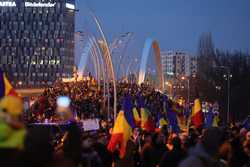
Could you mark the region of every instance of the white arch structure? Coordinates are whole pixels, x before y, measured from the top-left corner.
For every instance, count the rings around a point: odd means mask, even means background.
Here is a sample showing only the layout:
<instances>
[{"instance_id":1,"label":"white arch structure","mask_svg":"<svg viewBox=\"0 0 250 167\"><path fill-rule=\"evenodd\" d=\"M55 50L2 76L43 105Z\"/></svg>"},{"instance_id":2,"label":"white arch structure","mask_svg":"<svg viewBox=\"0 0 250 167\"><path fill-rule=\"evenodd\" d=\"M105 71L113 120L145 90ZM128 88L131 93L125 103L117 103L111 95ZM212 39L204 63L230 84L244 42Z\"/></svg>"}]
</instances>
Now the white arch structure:
<instances>
[{"instance_id":1,"label":"white arch structure","mask_svg":"<svg viewBox=\"0 0 250 167\"><path fill-rule=\"evenodd\" d=\"M97 42L96 38L92 37L88 39L90 41L89 42L81 56L80 65L79 63L80 68L78 72L81 73L83 72L86 66L87 60L89 56L90 53L92 58L93 55L93 62L95 66L95 70L97 74L97 76L101 76L101 70L103 73L102 77L103 75L104 82L106 81L109 90L109 84L112 83L113 89L113 117L115 120L117 113L117 99L116 82L115 71L114 71L112 59L110 49L107 42L104 32L103 32L101 24L96 15L91 11L89 11L89 13L95 24L100 35L100 38ZM104 87L105 87L105 83L104 83Z\"/></svg>"},{"instance_id":2,"label":"white arch structure","mask_svg":"<svg viewBox=\"0 0 250 167\"><path fill-rule=\"evenodd\" d=\"M159 85L158 88L163 91L164 89L164 78L162 68L161 57L160 53L160 49L159 45L157 41L150 38L146 39L143 50L143 52L141 60L139 72L139 76L138 83L139 85L144 82L145 78L145 77L147 66L148 56L149 58L151 48L153 49L156 63L157 76L159 81Z\"/></svg>"}]
</instances>

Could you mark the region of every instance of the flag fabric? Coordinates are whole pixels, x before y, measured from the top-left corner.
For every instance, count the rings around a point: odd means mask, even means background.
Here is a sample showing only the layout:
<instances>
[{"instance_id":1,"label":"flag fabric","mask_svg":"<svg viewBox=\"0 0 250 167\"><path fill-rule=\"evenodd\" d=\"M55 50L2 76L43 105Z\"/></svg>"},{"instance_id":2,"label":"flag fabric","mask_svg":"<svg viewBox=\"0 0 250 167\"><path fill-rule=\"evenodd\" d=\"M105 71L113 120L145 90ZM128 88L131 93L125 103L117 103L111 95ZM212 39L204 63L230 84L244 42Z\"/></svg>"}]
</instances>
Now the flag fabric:
<instances>
[{"instance_id":1,"label":"flag fabric","mask_svg":"<svg viewBox=\"0 0 250 167\"><path fill-rule=\"evenodd\" d=\"M147 112L144 108L141 108L141 126L143 129L145 125L148 120L149 116L148 110Z\"/></svg>"},{"instance_id":2,"label":"flag fabric","mask_svg":"<svg viewBox=\"0 0 250 167\"><path fill-rule=\"evenodd\" d=\"M184 107L183 107L177 103L175 103L172 108L172 111L176 112L176 116L179 128L182 130L185 130L186 128L186 122L184 112Z\"/></svg>"},{"instance_id":3,"label":"flag fabric","mask_svg":"<svg viewBox=\"0 0 250 167\"><path fill-rule=\"evenodd\" d=\"M183 131L185 131L187 128L186 121L184 115L185 114L178 114L177 112L177 120L179 128Z\"/></svg>"},{"instance_id":4,"label":"flag fabric","mask_svg":"<svg viewBox=\"0 0 250 167\"><path fill-rule=\"evenodd\" d=\"M10 83L5 74L1 71L0 72L0 98L2 98L4 96L18 96L17 92L15 90Z\"/></svg>"},{"instance_id":5,"label":"flag fabric","mask_svg":"<svg viewBox=\"0 0 250 167\"><path fill-rule=\"evenodd\" d=\"M178 133L180 132L180 128L178 124L177 115L177 113L173 111L172 101L167 101L166 105L167 117L169 127L171 128L173 132Z\"/></svg>"},{"instance_id":6,"label":"flag fabric","mask_svg":"<svg viewBox=\"0 0 250 167\"><path fill-rule=\"evenodd\" d=\"M141 94L140 92L137 96L137 106L140 110L140 112L141 120L140 118L141 124L141 128L146 131L151 132L153 132L155 129L155 125L154 121L153 121L149 111L145 106L146 106L144 98Z\"/></svg>"},{"instance_id":7,"label":"flag fabric","mask_svg":"<svg viewBox=\"0 0 250 167\"><path fill-rule=\"evenodd\" d=\"M150 114L148 110L144 108L141 108L141 128L146 131L149 132L153 132L155 129L155 125Z\"/></svg>"},{"instance_id":8,"label":"flag fabric","mask_svg":"<svg viewBox=\"0 0 250 167\"><path fill-rule=\"evenodd\" d=\"M136 125L140 124L141 119L140 118L139 114L135 106L132 111L133 113L133 115Z\"/></svg>"},{"instance_id":9,"label":"flag fabric","mask_svg":"<svg viewBox=\"0 0 250 167\"><path fill-rule=\"evenodd\" d=\"M157 127L161 128L162 127L166 125L168 125L168 123L164 117L160 114L158 114L157 119Z\"/></svg>"},{"instance_id":10,"label":"flag fabric","mask_svg":"<svg viewBox=\"0 0 250 167\"><path fill-rule=\"evenodd\" d=\"M178 133L180 132L180 128L178 124L177 115L178 114L171 109L168 109L167 111L167 115L169 123L169 126L172 128L173 132Z\"/></svg>"},{"instance_id":11,"label":"flag fabric","mask_svg":"<svg viewBox=\"0 0 250 167\"><path fill-rule=\"evenodd\" d=\"M218 127L219 125L219 120L220 122L219 115L220 114L215 114L213 120L212 126L214 127Z\"/></svg>"},{"instance_id":12,"label":"flag fabric","mask_svg":"<svg viewBox=\"0 0 250 167\"><path fill-rule=\"evenodd\" d=\"M187 105L184 109L184 116L187 121L189 117L191 112L191 108L188 106Z\"/></svg>"},{"instance_id":13,"label":"flag fabric","mask_svg":"<svg viewBox=\"0 0 250 167\"><path fill-rule=\"evenodd\" d=\"M139 93L137 96L137 101L136 99L137 105L137 107L140 108L145 108L145 101L143 96Z\"/></svg>"},{"instance_id":14,"label":"flag fabric","mask_svg":"<svg viewBox=\"0 0 250 167\"><path fill-rule=\"evenodd\" d=\"M212 127L214 119L214 114L212 110L212 108L209 108L208 112L206 113L205 114L205 119L204 124L205 128L207 128Z\"/></svg>"},{"instance_id":15,"label":"flag fabric","mask_svg":"<svg viewBox=\"0 0 250 167\"><path fill-rule=\"evenodd\" d=\"M192 111L191 119L192 123L196 128L200 128L203 124L203 115L200 101L197 97L197 99L195 99L194 104Z\"/></svg>"},{"instance_id":16,"label":"flag fabric","mask_svg":"<svg viewBox=\"0 0 250 167\"><path fill-rule=\"evenodd\" d=\"M124 111L120 111L118 114L118 115L114 124L114 126L112 132L111 138L107 147L109 151L114 152L118 145L119 147L120 158L122 158L125 156L126 150L127 141L131 138L132 134L132 129L128 122L127 121L125 117Z\"/></svg>"},{"instance_id":17,"label":"flag fabric","mask_svg":"<svg viewBox=\"0 0 250 167\"><path fill-rule=\"evenodd\" d=\"M136 126L133 114L133 105L131 96L127 95L123 98L122 105L122 109L124 112L125 117L127 121L131 127L131 128L135 128Z\"/></svg>"}]
</instances>

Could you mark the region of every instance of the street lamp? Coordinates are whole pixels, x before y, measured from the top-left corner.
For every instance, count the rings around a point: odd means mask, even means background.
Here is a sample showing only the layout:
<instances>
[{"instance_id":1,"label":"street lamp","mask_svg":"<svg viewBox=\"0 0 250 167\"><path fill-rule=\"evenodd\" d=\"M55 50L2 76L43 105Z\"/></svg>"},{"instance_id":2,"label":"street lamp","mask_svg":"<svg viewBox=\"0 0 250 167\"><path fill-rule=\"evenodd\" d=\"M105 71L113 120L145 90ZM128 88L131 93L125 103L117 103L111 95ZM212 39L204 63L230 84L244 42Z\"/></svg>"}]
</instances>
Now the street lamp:
<instances>
[{"instance_id":1,"label":"street lamp","mask_svg":"<svg viewBox=\"0 0 250 167\"><path fill-rule=\"evenodd\" d=\"M168 86L169 88L169 95L172 96L172 90L173 86L170 82L166 81L165 83L166 87L167 85L166 90ZM174 86L174 88L175 88L175 87Z\"/></svg>"},{"instance_id":2,"label":"street lamp","mask_svg":"<svg viewBox=\"0 0 250 167\"><path fill-rule=\"evenodd\" d=\"M190 81L188 77L181 76L183 77L180 78L184 81L185 80L187 80L187 94L188 92L187 97L187 102L189 105L190 101Z\"/></svg>"},{"instance_id":3,"label":"street lamp","mask_svg":"<svg viewBox=\"0 0 250 167\"><path fill-rule=\"evenodd\" d=\"M223 75L223 76L227 82L227 123L229 123L230 119L230 79L232 78L232 74L230 72L230 68L227 66L216 66L216 68L226 69L224 70L226 70L226 74Z\"/></svg>"}]
</instances>

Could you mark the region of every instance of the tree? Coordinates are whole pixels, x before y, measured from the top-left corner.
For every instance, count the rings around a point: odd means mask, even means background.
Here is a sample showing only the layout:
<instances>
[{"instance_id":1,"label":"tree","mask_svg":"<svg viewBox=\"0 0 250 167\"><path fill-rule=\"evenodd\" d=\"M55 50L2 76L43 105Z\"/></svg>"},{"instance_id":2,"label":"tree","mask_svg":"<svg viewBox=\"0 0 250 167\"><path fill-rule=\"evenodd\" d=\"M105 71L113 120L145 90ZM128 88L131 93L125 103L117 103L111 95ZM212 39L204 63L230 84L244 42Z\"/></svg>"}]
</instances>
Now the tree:
<instances>
[{"instance_id":1,"label":"tree","mask_svg":"<svg viewBox=\"0 0 250 167\"><path fill-rule=\"evenodd\" d=\"M226 118L227 102L228 91L227 82L223 76L228 72L223 68L219 68L223 66L229 68L230 73L233 77L230 81L230 114L231 118L235 121L244 119L248 115L250 115L250 96L248 92L250 92L250 56L248 53L243 53L240 51L231 52L227 51L223 51L220 49L214 49L211 33L203 33L199 40L197 64L198 62L198 69L196 86L199 92L201 99L213 102L218 101L220 105L222 119Z\"/></svg>"}]
</instances>

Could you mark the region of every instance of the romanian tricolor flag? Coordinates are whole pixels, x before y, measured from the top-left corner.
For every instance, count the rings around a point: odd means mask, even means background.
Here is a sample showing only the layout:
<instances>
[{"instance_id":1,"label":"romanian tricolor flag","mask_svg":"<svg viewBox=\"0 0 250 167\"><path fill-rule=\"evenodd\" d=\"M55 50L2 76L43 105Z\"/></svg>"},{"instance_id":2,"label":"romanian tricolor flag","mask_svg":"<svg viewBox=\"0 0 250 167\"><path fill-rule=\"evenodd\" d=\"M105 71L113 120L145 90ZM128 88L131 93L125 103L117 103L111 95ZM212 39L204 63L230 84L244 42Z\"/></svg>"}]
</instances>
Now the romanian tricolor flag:
<instances>
[{"instance_id":1,"label":"romanian tricolor flag","mask_svg":"<svg viewBox=\"0 0 250 167\"><path fill-rule=\"evenodd\" d=\"M209 108L207 113L204 113L204 127L207 128L211 127L213 124L214 114L211 107Z\"/></svg>"},{"instance_id":2,"label":"romanian tricolor flag","mask_svg":"<svg viewBox=\"0 0 250 167\"><path fill-rule=\"evenodd\" d=\"M1 71L0 72L0 98L2 98L4 96L18 96L17 92L15 90L10 83L5 74Z\"/></svg>"},{"instance_id":3,"label":"romanian tricolor flag","mask_svg":"<svg viewBox=\"0 0 250 167\"><path fill-rule=\"evenodd\" d=\"M136 125L139 125L141 121L141 119L137 110L135 106L132 111L133 113L133 115Z\"/></svg>"},{"instance_id":4,"label":"romanian tricolor flag","mask_svg":"<svg viewBox=\"0 0 250 167\"><path fill-rule=\"evenodd\" d=\"M140 110L140 114L141 118L140 119L141 123L140 121L141 127L142 129L149 132L153 132L155 130L155 126L151 116L149 110L148 111L145 107L145 101L143 96L139 93L137 96L137 106Z\"/></svg>"},{"instance_id":5,"label":"romanian tricolor flag","mask_svg":"<svg viewBox=\"0 0 250 167\"><path fill-rule=\"evenodd\" d=\"M158 114L157 126L160 128L164 127L162 126L168 125L168 123L166 119L164 118L165 117L160 114Z\"/></svg>"},{"instance_id":6,"label":"romanian tricolor flag","mask_svg":"<svg viewBox=\"0 0 250 167\"><path fill-rule=\"evenodd\" d=\"M213 120L212 126L214 127L218 127L219 125L219 120L220 122L219 115L218 113L215 113Z\"/></svg>"},{"instance_id":7,"label":"romanian tricolor flag","mask_svg":"<svg viewBox=\"0 0 250 167\"><path fill-rule=\"evenodd\" d=\"M108 147L107 147L109 151L113 152L116 150L117 146L119 146L120 158L122 158L125 156L126 150L127 141L129 140L132 135L132 129L128 122L127 121L125 117L124 111L120 111L118 115L114 124L114 126L112 132L111 138L109 142Z\"/></svg>"},{"instance_id":8,"label":"romanian tricolor flag","mask_svg":"<svg viewBox=\"0 0 250 167\"><path fill-rule=\"evenodd\" d=\"M200 128L203 124L203 115L200 101L197 97L197 99L195 99L194 104L192 111L191 119L192 123L196 128Z\"/></svg>"},{"instance_id":9,"label":"romanian tricolor flag","mask_svg":"<svg viewBox=\"0 0 250 167\"><path fill-rule=\"evenodd\" d=\"M180 132L180 128L178 123L177 114L176 112L172 111L172 109L168 109L167 111L167 115L169 123L170 126L173 131L173 132L178 133Z\"/></svg>"},{"instance_id":10,"label":"romanian tricolor flag","mask_svg":"<svg viewBox=\"0 0 250 167\"><path fill-rule=\"evenodd\" d=\"M155 129L155 125L150 114L148 110L144 108L141 108L141 128L146 131L149 132L153 132Z\"/></svg>"},{"instance_id":11,"label":"romanian tricolor flag","mask_svg":"<svg viewBox=\"0 0 250 167\"><path fill-rule=\"evenodd\" d=\"M122 107L122 111L124 111L125 117L131 128L135 128L136 126L133 114L133 110L132 112L134 105L133 107L132 99L130 95L128 95L123 98Z\"/></svg>"},{"instance_id":12,"label":"romanian tricolor flag","mask_svg":"<svg viewBox=\"0 0 250 167\"><path fill-rule=\"evenodd\" d=\"M108 145L108 150L112 152L119 146L120 153L120 157L123 158L126 152L126 148L127 142L130 138L132 135L132 129L136 127L134 120L132 111L133 107L133 104L130 96L128 95L123 98L122 106L122 110L119 113L116 119L113 129L111 138Z\"/></svg>"}]
</instances>

